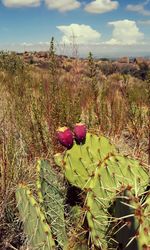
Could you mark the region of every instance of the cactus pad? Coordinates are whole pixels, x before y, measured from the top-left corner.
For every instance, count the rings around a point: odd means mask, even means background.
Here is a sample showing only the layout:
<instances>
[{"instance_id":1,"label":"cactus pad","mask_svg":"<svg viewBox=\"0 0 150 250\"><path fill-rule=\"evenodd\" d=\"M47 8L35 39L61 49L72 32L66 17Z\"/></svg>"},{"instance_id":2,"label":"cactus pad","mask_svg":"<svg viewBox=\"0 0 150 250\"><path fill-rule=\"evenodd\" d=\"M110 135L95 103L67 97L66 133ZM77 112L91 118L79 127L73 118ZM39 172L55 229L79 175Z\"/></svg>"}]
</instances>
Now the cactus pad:
<instances>
[{"instance_id":1,"label":"cactus pad","mask_svg":"<svg viewBox=\"0 0 150 250\"><path fill-rule=\"evenodd\" d=\"M86 205L87 213L87 218L90 230L91 241L97 246L103 249L107 249L107 242L109 242L109 234L105 232L107 232L110 226L112 217L109 213L109 209L113 203L120 195L123 191L127 189L131 190L134 196L138 196L143 193L148 185L149 181L149 177L148 173L145 168L138 163L138 161L130 159L130 158L122 156L110 156L109 158L104 160L100 167L96 172L96 173L90 184L89 190L87 196L87 201Z\"/></svg>"},{"instance_id":2,"label":"cactus pad","mask_svg":"<svg viewBox=\"0 0 150 250\"><path fill-rule=\"evenodd\" d=\"M66 151L66 153L64 157L64 161L63 163L65 171L65 175L69 182L73 185L82 189L87 188L89 187L90 183L91 180L95 173L96 168L99 167L100 163L107 157L115 152L115 149L113 145L111 145L108 139L102 136L100 137L87 133L85 144L81 145L74 144L74 145L70 150Z\"/></svg>"},{"instance_id":3,"label":"cactus pad","mask_svg":"<svg viewBox=\"0 0 150 250\"><path fill-rule=\"evenodd\" d=\"M59 246L63 247L66 244L67 238L65 227L64 208L64 201L65 197L64 193L64 189L61 184L61 182L58 177L58 174L53 170L48 161L44 160L39 160L38 163L37 170L38 168L39 178L38 183L41 183L36 186L40 187L39 194L40 201L41 200L43 200L43 205L48 223L51 225L52 232L54 235Z\"/></svg>"},{"instance_id":4,"label":"cactus pad","mask_svg":"<svg viewBox=\"0 0 150 250\"><path fill-rule=\"evenodd\" d=\"M16 193L16 197L19 213L23 222L24 228L24 230L28 238L29 245L31 245L32 249L37 250L50 250L55 249L55 244L53 239L52 236L50 228L47 223L46 224L45 218L38 204L35 200L32 194L28 188L25 185L21 184L17 187Z\"/></svg>"}]
</instances>

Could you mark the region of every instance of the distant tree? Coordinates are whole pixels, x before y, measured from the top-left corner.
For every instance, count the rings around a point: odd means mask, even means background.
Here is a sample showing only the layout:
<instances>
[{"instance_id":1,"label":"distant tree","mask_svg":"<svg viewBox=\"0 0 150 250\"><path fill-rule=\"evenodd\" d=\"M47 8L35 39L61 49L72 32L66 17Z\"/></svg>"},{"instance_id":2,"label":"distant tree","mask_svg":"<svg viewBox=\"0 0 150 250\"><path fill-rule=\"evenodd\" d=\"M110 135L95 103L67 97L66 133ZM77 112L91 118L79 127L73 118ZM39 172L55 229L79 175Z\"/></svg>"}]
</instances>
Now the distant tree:
<instances>
[{"instance_id":1,"label":"distant tree","mask_svg":"<svg viewBox=\"0 0 150 250\"><path fill-rule=\"evenodd\" d=\"M147 63L146 62L142 62L144 63L139 64L140 69L139 72L139 76L142 80L146 80L149 68Z\"/></svg>"},{"instance_id":2,"label":"distant tree","mask_svg":"<svg viewBox=\"0 0 150 250\"><path fill-rule=\"evenodd\" d=\"M31 57L29 62L30 64L34 64L34 62L33 57Z\"/></svg>"}]
</instances>

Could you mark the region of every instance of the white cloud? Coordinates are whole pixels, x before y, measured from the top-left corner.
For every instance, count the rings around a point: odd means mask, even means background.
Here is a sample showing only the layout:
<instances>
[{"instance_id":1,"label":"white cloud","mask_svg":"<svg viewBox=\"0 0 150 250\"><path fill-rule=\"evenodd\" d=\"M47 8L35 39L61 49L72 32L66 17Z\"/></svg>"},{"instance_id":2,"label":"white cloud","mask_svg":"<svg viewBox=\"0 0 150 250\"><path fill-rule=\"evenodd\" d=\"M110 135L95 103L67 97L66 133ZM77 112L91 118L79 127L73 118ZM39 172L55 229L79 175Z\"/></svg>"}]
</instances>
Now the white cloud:
<instances>
[{"instance_id":1,"label":"white cloud","mask_svg":"<svg viewBox=\"0 0 150 250\"><path fill-rule=\"evenodd\" d=\"M46 41L46 42L41 41L37 43L39 44L38 45L46 46L50 46L50 41Z\"/></svg>"},{"instance_id":2,"label":"white cloud","mask_svg":"<svg viewBox=\"0 0 150 250\"><path fill-rule=\"evenodd\" d=\"M96 0L94 1L93 1L85 6L85 11L93 13L100 13L100 14L102 13L109 12L118 8L119 4L118 1L104 0Z\"/></svg>"},{"instance_id":3,"label":"white cloud","mask_svg":"<svg viewBox=\"0 0 150 250\"><path fill-rule=\"evenodd\" d=\"M126 9L130 11L136 12L143 15L148 16L150 16L150 11L146 9L145 10L145 6L150 2L150 0L149 0L145 1L145 2L140 4L136 4L132 5L132 4L127 5Z\"/></svg>"},{"instance_id":4,"label":"white cloud","mask_svg":"<svg viewBox=\"0 0 150 250\"><path fill-rule=\"evenodd\" d=\"M137 26L135 21L133 21L125 19L126 20L120 20L112 22L109 22L108 24L113 26L114 28L112 35L112 37L108 42L107 40L106 44L117 45L133 45L139 43L141 43L144 37L144 35L139 29Z\"/></svg>"},{"instance_id":5,"label":"white cloud","mask_svg":"<svg viewBox=\"0 0 150 250\"><path fill-rule=\"evenodd\" d=\"M55 9L61 12L70 11L79 8L81 6L80 2L76 0L2 0L2 4L3 3L5 7L9 7L13 8L20 7L36 7L40 6L40 4L44 1L48 9Z\"/></svg>"},{"instance_id":6,"label":"white cloud","mask_svg":"<svg viewBox=\"0 0 150 250\"><path fill-rule=\"evenodd\" d=\"M19 45L29 47L33 46L33 44L34 43L24 42Z\"/></svg>"},{"instance_id":7,"label":"white cloud","mask_svg":"<svg viewBox=\"0 0 150 250\"><path fill-rule=\"evenodd\" d=\"M37 7L39 6L41 1L39 0L2 0L2 4L3 2L4 6L9 7Z\"/></svg>"},{"instance_id":8,"label":"white cloud","mask_svg":"<svg viewBox=\"0 0 150 250\"><path fill-rule=\"evenodd\" d=\"M79 8L81 5L79 1L73 0L45 0L45 2L48 8L51 9L55 9L60 11L61 12L69 11Z\"/></svg>"},{"instance_id":9,"label":"white cloud","mask_svg":"<svg viewBox=\"0 0 150 250\"><path fill-rule=\"evenodd\" d=\"M78 44L95 44L100 42L101 33L95 30L90 26L82 24L81 25L77 24L71 24L67 26L57 26L57 27L63 34L62 38L61 43L65 43L66 44L74 42Z\"/></svg>"}]
</instances>

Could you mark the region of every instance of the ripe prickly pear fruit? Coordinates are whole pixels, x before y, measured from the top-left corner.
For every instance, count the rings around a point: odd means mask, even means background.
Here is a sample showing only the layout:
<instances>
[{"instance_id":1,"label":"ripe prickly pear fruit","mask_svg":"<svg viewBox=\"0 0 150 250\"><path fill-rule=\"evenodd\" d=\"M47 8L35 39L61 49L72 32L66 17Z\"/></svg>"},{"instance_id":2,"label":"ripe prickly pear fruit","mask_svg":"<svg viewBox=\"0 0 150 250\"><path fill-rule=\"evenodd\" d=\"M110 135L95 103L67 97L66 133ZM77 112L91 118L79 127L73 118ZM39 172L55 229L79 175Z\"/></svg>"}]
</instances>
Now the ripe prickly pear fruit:
<instances>
[{"instance_id":1,"label":"ripe prickly pear fruit","mask_svg":"<svg viewBox=\"0 0 150 250\"><path fill-rule=\"evenodd\" d=\"M71 149L73 145L73 135L70 129L66 127L60 127L62 128L58 128L57 133L57 138L60 143L61 144L67 148L67 149Z\"/></svg>"},{"instance_id":2,"label":"ripe prickly pear fruit","mask_svg":"<svg viewBox=\"0 0 150 250\"><path fill-rule=\"evenodd\" d=\"M74 128L74 133L75 139L77 143L77 144L81 144L85 142L86 136L86 128L85 124L79 123L77 123Z\"/></svg>"}]
</instances>

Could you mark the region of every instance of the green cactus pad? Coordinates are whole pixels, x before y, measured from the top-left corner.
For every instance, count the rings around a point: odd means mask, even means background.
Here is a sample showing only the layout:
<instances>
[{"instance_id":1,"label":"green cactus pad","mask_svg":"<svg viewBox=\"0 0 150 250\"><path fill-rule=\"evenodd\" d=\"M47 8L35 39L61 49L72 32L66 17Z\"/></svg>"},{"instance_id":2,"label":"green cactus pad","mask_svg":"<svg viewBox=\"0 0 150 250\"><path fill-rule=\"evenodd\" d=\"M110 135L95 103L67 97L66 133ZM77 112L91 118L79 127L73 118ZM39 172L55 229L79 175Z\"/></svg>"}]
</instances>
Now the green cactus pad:
<instances>
[{"instance_id":1,"label":"green cactus pad","mask_svg":"<svg viewBox=\"0 0 150 250\"><path fill-rule=\"evenodd\" d=\"M109 158L105 159L101 165L97 170L95 175L90 184L89 190L87 196L86 208L87 210L87 218L89 226L91 240L97 247L101 247L103 249L108 249L107 242L109 242L109 235L107 232L110 226L112 217L109 213L109 209L116 199L119 197L120 193L126 189L130 189L135 196L137 196L144 192L149 182L149 177L148 173L145 168L140 165L138 161L130 159L130 158L122 156L110 156Z\"/></svg>"},{"instance_id":2,"label":"green cactus pad","mask_svg":"<svg viewBox=\"0 0 150 250\"><path fill-rule=\"evenodd\" d=\"M114 223L112 223L111 228L113 228L113 230L112 235L116 242L119 242L115 246L114 244L115 250L117 248L118 244L123 247L121 248L129 250L133 249L140 250L144 249L144 246L148 247L148 241L150 244L150 220L148 219L150 210L150 207L145 200L148 193L148 191L147 191L142 194L138 196L134 194L133 194L132 190L125 190L120 194L120 198L117 198L113 206L112 214L114 219Z\"/></svg>"},{"instance_id":3,"label":"green cactus pad","mask_svg":"<svg viewBox=\"0 0 150 250\"><path fill-rule=\"evenodd\" d=\"M55 245L54 241L52 237L50 228L47 223L46 224L45 218L38 204L35 200L32 194L28 188L28 187L22 184L20 184L17 189L16 192L16 197L19 213L23 222L24 228L24 230L28 238L29 245L35 250L50 250L55 249Z\"/></svg>"},{"instance_id":4,"label":"green cactus pad","mask_svg":"<svg viewBox=\"0 0 150 250\"><path fill-rule=\"evenodd\" d=\"M57 166L62 167L63 167L63 155L64 157L63 153L58 153L54 155L54 161Z\"/></svg>"},{"instance_id":5,"label":"green cactus pad","mask_svg":"<svg viewBox=\"0 0 150 250\"><path fill-rule=\"evenodd\" d=\"M146 249L150 249L150 192L145 202L142 204L140 214L139 213L138 214L139 210L135 213L135 216L138 221L139 225L137 237L136 236L138 244L140 250Z\"/></svg>"},{"instance_id":6,"label":"green cactus pad","mask_svg":"<svg viewBox=\"0 0 150 250\"><path fill-rule=\"evenodd\" d=\"M98 137L98 136L87 133L86 140L85 144L81 145L74 144L74 145L71 149L66 151L66 153L64 157L63 165L65 170L65 175L69 182L73 185L82 189L87 188L89 187L91 179L95 175L95 171L100 165L103 160L111 154L115 153L115 149L113 145L111 145L108 139L102 136Z\"/></svg>"},{"instance_id":7,"label":"green cactus pad","mask_svg":"<svg viewBox=\"0 0 150 250\"><path fill-rule=\"evenodd\" d=\"M65 197L64 193L64 189L61 184L61 182L58 178L58 174L53 170L48 161L44 160L39 160L38 163L37 167L39 176L39 181L38 179L37 185L40 189L38 193L39 193L39 197L42 202L43 200L43 205L48 223L51 225L52 232L54 235L59 246L64 247L66 244L67 240L67 236L65 227L64 208L64 201Z\"/></svg>"}]
</instances>

